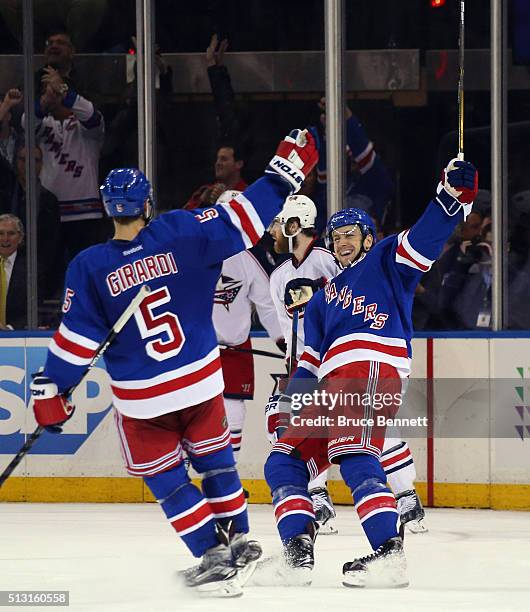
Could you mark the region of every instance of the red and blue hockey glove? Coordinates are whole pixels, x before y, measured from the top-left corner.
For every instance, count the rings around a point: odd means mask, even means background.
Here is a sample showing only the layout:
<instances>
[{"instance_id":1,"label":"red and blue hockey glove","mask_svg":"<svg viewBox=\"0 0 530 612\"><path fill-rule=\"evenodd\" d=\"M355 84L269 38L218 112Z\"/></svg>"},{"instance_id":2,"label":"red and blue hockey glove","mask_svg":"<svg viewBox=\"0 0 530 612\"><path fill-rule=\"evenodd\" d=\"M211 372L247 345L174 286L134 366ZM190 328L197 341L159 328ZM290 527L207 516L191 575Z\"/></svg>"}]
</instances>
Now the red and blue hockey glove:
<instances>
[{"instance_id":1,"label":"red and blue hockey glove","mask_svg":"<svg viewBox=\"0 0 530 612\"><path fill-rule=\"evenodd\" d=\"M452 159L442 173L442 179L438 186L436 199L449 216L454 216L459 210L462 205L464 209L464 217L468 215L478 190L478 172L471 162L456 159Z\"/></svg>"},{"instance_id":2,"label":"red and blue hockey glove","mask_svg":"<svg viewBox=\"0 0 530 612\"><path fill-rule=\"evenodd\" d=\"M53 433L60 433L62 430L62 425L73 416L75 408L64 395L59 395L57 385L48 377L37 374L34 378L30 386L30 390L34 403L33 407L36 420L38 424Z\"/></svg>"},{"instance_id":3,"label":"red and blue hockey glove","mask_svg":"<svg viewBox=\"0 0 530 612\"><path fill-rule=\"evenodd\" d=\"M292 188L292 193L296 193L300 188L305 178L315 166L318 160L318 151L317 144L313 135L309 130L294 130L280 142L275 155L270 162L266 170L266 173L279 175L285 180L289 182Z\"/></svg>"},{"instance_id":4,"label":"red and blue hockey glove","mask_svg":"<svg viewBox=\"0 0 530 612\"><path fill-rule=\"evenodd\" d=\"M265 408L265 426L267 438L271 444L274 444L281 436L289 424L289 418L291 403L291 398L283 394L270 395Z\"/></svg>"},{"instance_id":5,"label":"red and blue hockey glove","mask_svg":"<svg viewBox=\"0 0 530 612\"><path fill-rule=\"evenodd\" d=\"M284 302L288 313L291 314L296 310L300 311L304 309L306 304L310 300L314 293L325 286L326 280L322 277L317 279L301 278L291 279L286 285L284 296Z\"/></svg>"}]
</instances>

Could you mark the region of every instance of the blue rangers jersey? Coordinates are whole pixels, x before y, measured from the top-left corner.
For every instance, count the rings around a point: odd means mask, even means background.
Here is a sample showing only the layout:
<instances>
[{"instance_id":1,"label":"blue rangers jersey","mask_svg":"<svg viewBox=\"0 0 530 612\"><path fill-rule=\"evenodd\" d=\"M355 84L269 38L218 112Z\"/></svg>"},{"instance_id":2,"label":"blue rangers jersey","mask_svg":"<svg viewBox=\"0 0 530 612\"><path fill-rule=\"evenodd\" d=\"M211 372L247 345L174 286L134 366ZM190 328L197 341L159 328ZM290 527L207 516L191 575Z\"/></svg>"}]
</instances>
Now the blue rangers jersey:
<instances>
[{"instance_id":1,"label":"blue rangers jersey","mask_svg":"<svg viewBox=\"0 0 530 612\"><path fill-rule=\"evenodd\" d=\"M306 307L304 320L305 346L295 374L297 378L312 377L323 378L340 366L357 361L378 361L393 365L404 378L410 374L412 323L411 315L414 292L422 274L429 270L456 226L463 218L462 210L453 216L447 215L442 207L434 200L429 205L422 216L411 229L384 239L328 283L323 290L315 294Z\"/></svg>"},{"instance_id":2,"label":"blue rangers jersey","mask_svg":"<svg viewBox=\"0 0 530 612\"><path fill-rule=\"evenodd\" d=\"M54 381L61 392L78 382L101 342L143 284L148 284L151 290L135 314L107 350L104 357L111 382L115 408L122 414L138 418L150 418L203 402L221 393L224 387L217 340L212 321L215 288L223 260L256 243L289 194L289 185L281 178L272 174L258 180L240 195L228 203L205 209L198 209L194 215L182 210L165 213L145 227L133 241L112 240L81 252L71 263L67 271L62 323L50 343L44 374Z\"/></svg>"}]
</instances>

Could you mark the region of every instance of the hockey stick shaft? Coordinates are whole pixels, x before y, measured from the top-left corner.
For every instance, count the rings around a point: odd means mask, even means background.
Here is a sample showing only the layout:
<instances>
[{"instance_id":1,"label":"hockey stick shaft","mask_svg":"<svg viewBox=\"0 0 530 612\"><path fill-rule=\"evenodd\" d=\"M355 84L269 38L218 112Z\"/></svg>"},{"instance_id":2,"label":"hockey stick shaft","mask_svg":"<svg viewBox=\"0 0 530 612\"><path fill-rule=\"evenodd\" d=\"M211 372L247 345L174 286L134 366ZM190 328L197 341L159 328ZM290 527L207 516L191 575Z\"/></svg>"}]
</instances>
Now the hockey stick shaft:
<instances>
[{"instance_id":1,"label":"hockey stick shaft","mask_svg":"<svg viewBox=\"0 0 530 612\"><path fill-rule=\"evenodd\" d=\"M464 56L465 46L464 42L465 26L465 0L460 0L460 16L459 39L458 43L459 49L459 69L458 92L458 159L463 160L464 158Z\"/></svg>"},{"instance_id":2,"label":"hockey stick shaft","mask_svg":"<svg viewBox=\"0 0 530 612\"><path fill-rule=\"evenodd\" d=\"M291 351L289 365L289 376L292 376L295 367L297 352L298 326L299 316L299 312L296 308L293 313L291 332Z\"/></svg>"},{"instance_id":3,"label":"hockey stick shaft","mask_svg":"<svg viewBox=\"0 0 530 612\"><path fill-rule=\"evenodd\" d=\"M137 309L144 298L150 292L150 288L146 285L144 285L130 303L111 329L104 340L99 345L94 356L77 384L70 387L65 393L66 396L70 396L86 377L91 370L113 341ZM8 478L44 431L44 427L39 425L30 435L24 444L4 471L0 476L0 488Z\"/></svg>"},{"instance_id":4,"label":"hockey stick shaft","mask_svg":"<svg viewBox=\"0 0 530 612\"><path fill-rule=\"evenodd\" d=\"M219 344L220 348L244 353L250 353L256 355L270 357L284 360L285 356L279 353L270 352L257 349L247 349L225 345L220 345Z\"/></svg>"}]
</instances>

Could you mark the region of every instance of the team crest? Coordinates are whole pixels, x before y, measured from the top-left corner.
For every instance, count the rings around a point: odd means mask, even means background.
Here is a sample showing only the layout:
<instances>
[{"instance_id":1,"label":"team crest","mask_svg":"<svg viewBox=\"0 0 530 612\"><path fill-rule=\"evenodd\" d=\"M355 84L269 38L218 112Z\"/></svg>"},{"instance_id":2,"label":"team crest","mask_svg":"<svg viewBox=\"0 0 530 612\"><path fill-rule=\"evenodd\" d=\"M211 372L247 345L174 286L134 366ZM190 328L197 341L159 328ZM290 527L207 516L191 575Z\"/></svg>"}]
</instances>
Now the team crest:
<instances>
[{"instance_id":1,"label":"team crest","mask_svg":"<svg viewBox=\"0 0 530 612\"><path fill-rule=\"evenodd\" d=\"M228 312L230 310L230 306L235 300L242 287L243 283L228 276L222 274L217 284L214 299L214 304L222 304Z\"/></svg>"}]
</instances>

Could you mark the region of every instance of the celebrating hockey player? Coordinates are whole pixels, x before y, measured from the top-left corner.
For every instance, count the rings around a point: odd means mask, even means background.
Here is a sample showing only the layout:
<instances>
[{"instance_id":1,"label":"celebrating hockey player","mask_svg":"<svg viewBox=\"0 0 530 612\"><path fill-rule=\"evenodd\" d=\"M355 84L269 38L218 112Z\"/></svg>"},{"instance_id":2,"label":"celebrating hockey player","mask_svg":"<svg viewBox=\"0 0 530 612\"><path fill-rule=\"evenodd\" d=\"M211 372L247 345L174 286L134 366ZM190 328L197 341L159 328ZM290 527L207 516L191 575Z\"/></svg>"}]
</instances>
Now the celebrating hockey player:
<instances>
[{"instance_id":1,"label":"celebrating hockey player","mask_svg":"<svg viewBox=\"0 0 530 612\"><path fill-rule=\"evenodd\" d=\"M291 323L293 315L293 294L304 288L309 296L323 285L325 281L337 275L341 270L349 265L348 249L345 256L336 251L332 254L328 248L323 248L315 233L316 207L307 196L295 195L289 197L272 227L271 231L275 239L275 249L286 253L290 242L293 250L292 256L271 273L271 292L288 346L287 354L291 355ZM401 439L386 437L380 461L393 491L398 501L398 509L402 523L413 533L427 532L423 524L425 513L414 487L416 472L413 458L407 443ZM309 482L309 491L313 503L320 534L338 533L332 520L336 515L326 484L328 470L324 470ZM266 431L272 443L278 439L277 425L279 412L279 395L272 395L266 407ZM347 221L363 222L375 242L376 234L374 223L365 211L357 210ZM298 359L303 351L304 343L303 307L299 302L299 320L297 334L296 355Z\"/></svg>"},{"instance_id":2,"label":"celebrating hockey player","mask_svg":"<svg viewBox=\"0 0 530 612\"><path fill-rule=\"evenodd\" d=\"M260 247L254 247L236 254L223 262L222 271L216 286L213 311L213 322L219 344L224 346L220 352L223 375L225 387L223 393L225 409L231 436L232 448L236 462L241 448L246 411L245 400L253 400L254 386L254 362L249 334L251 329L252 307L255 306L259 319L270 337L281 347L284 341L270 292L269 276L258 260L256 250ZM219 198L216 204L227 204L239 196L241 192L227 189Z\"/></svg>"},{"instance_id":3,"label":"celebrating hockey player","mask_svg":"<svg viewBox=\"0 0 530 612\"><path fill-rule=\"evenodd\" d=\"M386 484L386 477L379 461L384 441L384 426L373 427L367 423L375 415L374 396L381 391L400 392L402 379L410 373L412 323L411 312L414 291L422 274L429 269L454 229L469 213L478 188L478 173L470 162L452 160L444 172L435 196L421 217L411 229L389 237L376 244L368 220L360 210L349 209L335 213L328 223L327 234L330 246L348 266L309 301L304 315L305 347L296 372L287 389L285 401L292 403L292 394L313 380L320 380L319 389L337 394L343 387L368 395L369 403L345 406L350 414L361 415L360 424L350 429L333 425L317 431L309 430L303 438L293 422L274 446L265 466L265 474L272 493L277 526L283 543L288 580L298 583L309 583L314 561L313 547L316 533L313 508L307 489L311 471L325 469L331 462L339 465L342 478L351 490L359 518L374 553L343 565L343 584L347 586L406 586L408 582L402 540L398 533L396 499ZM394 415L399 407L397 402L385 408L383 415ZM315 400L307 412L312 415L316 404Z\"/></svg>"},{"instance_id":4,"label":"celebrating hockey player","mask_svg":"<svg viewBox=\"0 0 530 612\"><path fill-rule=\"evenodd\" d=\"M223 384L217 339L211 320L215 289L222 261L255 244L288 195L297 189L318 159L315 141L308 131L295 130L281 142L264 175L228 204L197 210L195 215L177 209L151 221L153 206L150 183L140 171L131 168L111 170L101 189L105 209L114 222L114 239L81 252L70 264L67 273L62 323L51 341L44 370L31 384L36 419L40 426L55 428L70 418L75 410L63 393L81 378L97 347L141 286L147 284L151 291L105 353L105 362L110 376L117 428L128 473L143 478L170 522L194 556L202 558L200 564L181 573L185 584L207 594L218 596L237 596L261 553L259 545L245 539L249 530L245 499L235 465L222 398ZM183 460L184 451L202 480L202 492L190 482Z\"/></svg>"}]
</instances>

